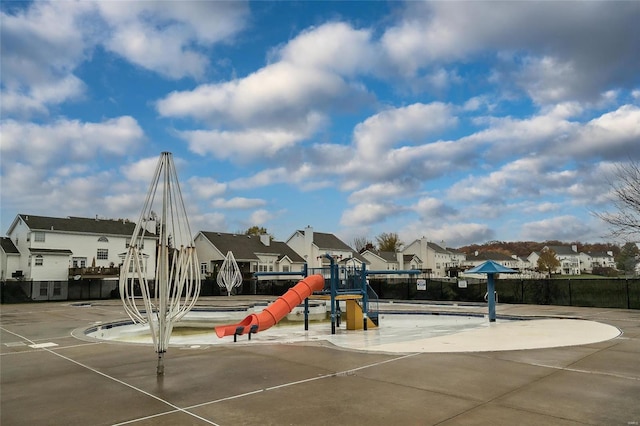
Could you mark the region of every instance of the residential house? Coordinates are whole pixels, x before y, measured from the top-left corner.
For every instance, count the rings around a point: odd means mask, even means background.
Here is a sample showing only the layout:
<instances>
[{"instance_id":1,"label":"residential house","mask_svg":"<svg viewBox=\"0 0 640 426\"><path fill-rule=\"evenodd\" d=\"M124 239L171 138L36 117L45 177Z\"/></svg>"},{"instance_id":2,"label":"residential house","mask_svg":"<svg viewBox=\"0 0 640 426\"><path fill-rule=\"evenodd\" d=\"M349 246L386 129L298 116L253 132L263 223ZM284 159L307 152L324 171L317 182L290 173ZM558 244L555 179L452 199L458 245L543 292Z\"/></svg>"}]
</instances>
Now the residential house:
<instances>
[{"instance_id":1,"label":"residential house","mask_svg":"<svg viewBox=\"0 0 640 426\"><path fill-rule=\"evenodd\" d=\"M22 280L30 286L27 290L33 300L66 300L69 296L69 279L77 280L90 279L99 284L100 294L96 297L101 297L118 287L119 267L123 262L136 224L127 220L72 217L61 218L20 214L12 222L6 236L12 241L20 254L18 271L22 273ZM155 274L156 239L154 234L148 233L141 248L147 270L147 278L153 279Z\"/></svg>"},{"instance_id":2,"label":"residential house","mask_svg":"<svg viewBox=\"0 0 640 426\"><path fill-rule=\"evenodd\" d=\"M369 262L355 250L350 247L333 234L317 232L315 232L311 226L307 226L304 230L297 230L287 239L286 244L302 257L307 263L309 268L318 268L327 267L331 261L325 255L327 254L333 258L335 262L345 264L352 262L349 266L359 267L363 263Z\"/></svg>"},{"instance_id":3,"label":"residential house","mask_svg":"<svg viewBox=\"0 0 640 426\"><path fill-rule=\"evenodd\" d=\"M504 253L498 252L487 251L483 252L476 251L471 255L467 256L464 264L466 268L472 268L480 265L486 261L491 260L504 266L511 269L518 270L519 266L519 261L517 257L514 257Z\"/></svg>"},{"instance_id":4,"label":"residential house","mask_svg":"<svg viewBox=\"0 0 640 426\"><path fill-rule=\"evenodd\" d=\"M371 271L387 271L410 270L421 270L422 261L415 255L411 254L405 254L401 252L395 252L371 250L366 250L360 254L364 258L369 262L367 269ZM409 276L404 274L388 274L386 278L395 278Z\"/></svg>"},{"instance_id":5,"label":"residential house","mask_svg":"<svg viewBox=\"0 0 640 426\"><path fill-rule=\"evenodd\" d=\"M545 246L542 250L549 249L554 251L561 265L554 271L563 275L579 275L583 269L580 254L578 253L576 244L571 246Z\"/></svg>"},{"instance_id":6,"label":"residential house","mask_svg":"<svg viewBox=\"0 0 640 426\"><path fill-rule=\"evenodd\" d=\"M233 253L244 280L252 279L255 272L302 272L305 264L305 260L284 242L272 240L269 235L262 235L258 236L252 235L200 231L195 239L195 245L200 265L200 271L203 277L215 277L229 251ZM273 279L290 279L290 277L282 276L274 276Z\"/></svg>"},{"instance_id":7,"label":"residential house","mask_svg":"<svg viewBox=\"0 0 640 426\"><path fill-rule=\"evenodd\" d=\"M609 268L616 269L616 264L614 256L612 251L605 252L596 252L580 253L580 256L582 271L588 273L592 273L594 269L603 268Z\"/></svg>"},{"instance_id":8,"label":"residential house","mask_svg":"<svg viewBox=\"0 0 640 426\"><path fill-rule=\"evenodd\" d=\"M417 267L430 277L435 278L449 277L451 271L456 269L458 265L456 263L459 258L458 254L454 254L441 246L429 241L424 236L407 245L402 252L405 255L414 255L423 262Z\"/></svg>"},{"instance_id":9,"label":"residential house","mask_svg":"<svg viewBox=\"0 0 640 426\"><path fill-rule=\"evenodd\" d=\"M20 269L20 252L9 237L2 237L0 240L0 281L4 282L5 280L18 279L22 277L22 272Z\"/></svg>"}]
</instances>

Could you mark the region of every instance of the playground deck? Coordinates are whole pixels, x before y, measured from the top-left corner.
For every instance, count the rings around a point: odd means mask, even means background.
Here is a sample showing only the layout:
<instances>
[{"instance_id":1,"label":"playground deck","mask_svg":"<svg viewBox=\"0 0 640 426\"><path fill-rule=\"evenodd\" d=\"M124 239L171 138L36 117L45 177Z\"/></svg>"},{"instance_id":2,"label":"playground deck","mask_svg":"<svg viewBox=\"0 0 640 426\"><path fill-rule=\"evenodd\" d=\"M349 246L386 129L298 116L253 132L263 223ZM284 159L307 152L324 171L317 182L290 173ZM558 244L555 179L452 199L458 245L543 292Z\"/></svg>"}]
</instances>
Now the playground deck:
<instances>
[{"instance_id":1,"label":"playground deck","mask_svg":"<svg viewBox=\"0 0 640 426\"><path fill-rule=\"evenodd\" d=\"M616 326L624 333L615 339L592 344L546 349L457 353L377 353L347 350L323 341L295 344L242 342L219 345L170 348L165 359L165 376L156 377L155 353L150 346L109 342L89 342L72 337L71 331L126 318L119 300L110 300L79 306L61 302L2 306L0 343L0 425L109 425L120 424L143 425L323 425L328 424L409 425L631 425L640 423L640 311L554 306L498 305L498 315L544 316L594 320ZM205 298L198 303L220 307L250 303L256 299L243 297ZM419 304L408 306L381 303L381 309L420 309L442 312L452 311L452 306ZM470 312L486 313L486 306L465 308Z\"/></svg>"}]
</instances>

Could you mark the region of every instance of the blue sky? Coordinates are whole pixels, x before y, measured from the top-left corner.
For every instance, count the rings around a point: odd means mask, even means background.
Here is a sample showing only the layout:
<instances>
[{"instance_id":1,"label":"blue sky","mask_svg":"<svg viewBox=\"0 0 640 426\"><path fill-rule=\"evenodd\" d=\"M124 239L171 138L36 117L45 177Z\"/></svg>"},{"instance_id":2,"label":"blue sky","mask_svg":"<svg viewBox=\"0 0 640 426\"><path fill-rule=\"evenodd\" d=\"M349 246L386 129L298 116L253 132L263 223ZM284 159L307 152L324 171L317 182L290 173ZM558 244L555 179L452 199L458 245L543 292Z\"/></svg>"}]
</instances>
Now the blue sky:
<instances>
[{"instance_id":1,"label":"blue sky","mask_svg":"<svg viewBox=\"0 0 640 426\"><path fill-rule=\"evenodd\" d=\"M254 225L263 226L280 241L310 224L318 231L334 233L350 244L356 236L374 238L384 232L396 232L406 244L421 236L454 247L493 240L558 240L592 242L606 240L607 229L591 212L611 210L608 179L618 163L640 158L640 2L248 2L1 2L1 162L2 228L5 233L17 213L137 219L160 152L173 152L193 230L240 232Z\"/></svg>"}]
</instances>

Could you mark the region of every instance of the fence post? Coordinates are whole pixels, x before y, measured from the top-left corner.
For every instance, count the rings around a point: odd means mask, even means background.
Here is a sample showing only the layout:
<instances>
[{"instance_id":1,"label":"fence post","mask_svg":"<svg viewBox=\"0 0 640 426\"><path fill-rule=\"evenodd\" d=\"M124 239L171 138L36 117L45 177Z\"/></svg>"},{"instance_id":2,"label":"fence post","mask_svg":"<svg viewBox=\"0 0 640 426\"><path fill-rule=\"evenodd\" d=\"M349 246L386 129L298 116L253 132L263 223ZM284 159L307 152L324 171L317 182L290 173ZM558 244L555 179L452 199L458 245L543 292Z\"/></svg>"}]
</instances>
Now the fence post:
<instances>
[{"instance_id":1,"label":"fence post","mask_svg":"<svg viewBox=\"0 0 640 426\"><path fill-rule=\"evenodd\" d=\"M568 281L569 299L569 306L573 306L572 303L572 295L571 284L571 280L569 277Z\"/></svg>"},{"instance_id":2,"label":"fence post","mask_svg":"<svg viewBox=\"0 0 640 426\"><path fill-rule=\"evenodd\" d=\"M629 288L628 277L625 277L626 289L627 305L627 309L631 309L630 297Z\"/></svg>"}]
</instances>

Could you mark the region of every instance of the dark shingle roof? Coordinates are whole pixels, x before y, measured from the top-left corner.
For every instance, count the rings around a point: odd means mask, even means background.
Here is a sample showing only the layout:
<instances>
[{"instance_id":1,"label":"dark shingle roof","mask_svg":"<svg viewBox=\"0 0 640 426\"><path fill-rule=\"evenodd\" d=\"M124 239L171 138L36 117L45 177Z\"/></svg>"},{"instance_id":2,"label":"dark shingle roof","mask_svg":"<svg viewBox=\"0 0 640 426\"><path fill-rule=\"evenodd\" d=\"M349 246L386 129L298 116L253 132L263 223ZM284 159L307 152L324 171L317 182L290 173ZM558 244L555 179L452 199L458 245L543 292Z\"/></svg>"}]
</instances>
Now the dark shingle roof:
<instances>
[{"instance_id":1,"label":"dark shingle roof","mask_svg":"<svg viewBox=\"0 0 640 426\"><path fill-rule=\"evenodd\" d=\"M381 251L377 253L377 254L386 261L389 262L396 262L398 261L397 256L395 252L387 251Z\"/></svg>"},{"instance_id":2,"label":"dark shingle roof","mask_svg":"<svg viewBox=\"0 0 640 426\"><path fill-rule=\"evenodd\" d=\"M313 242L318 248L323 249L331 249L351 251L357 252L354 250L334 235L335 234L316 232L314 231L313 236ZM304 235L304 231L297 231L299 232Z\"/></svg>"},{"instance_id":3,"label":"dark shingle roof","mask_svg":"<svg viewBox=\"0 0 640 426\"><path fill-rule=\"evenodd\" d=\"M7 254L20 254L19 250L16 247L11 239L7 237L1 237L0 244L1 247L3 251Z\"/></svg>"},{"instance_id":4,"label":"dark shingle roof","mask_svg":"<svg viewBox=\"0 0 640 426\"><path fill-rule=\"evenodd\" d=\"M60 218L19 214L20 217L31 230L54 231L77 233L82 233L107 235L132 236L136 223L125 220L117 220L74 217Z\"/></svg>"},{"instance_id":5,"label":"dark shingle roof","mask_svg":"<svg viewBox=\"0 0 640 426\"><path fill-rule=\"evenodd\" d=\"M277 241L271 241L269 246L264 245L261 241L259 236L251 235L211 232L201 231L202 235L206 237L224 256L228 251L232 251L235 258L240 261L253 260L257 260L260 253L278 255L279 260L286 256L292 261L304 263L304 259L289 247L286 243Z\"/></svg>"},{"instance_id":6,"label":"dark shingle roof","mask_svg":"<svg viewBox=\"0 0 640 426\"><path fill-rule=\"evenodd\" d=\"M467 256L467 260L472 261L483 261L487 260L500 261L514 261L515 259L510 256L503 253L497 252L492 252L488 251L486 252L480 252L476 255Z\"/></svg>"},{"instance_id":7,"label":"dark shingle roof","mask_svg":"<svg viewBox=\"0 0 640 426\"><path fill-rule=\"evenodd\" d=\"M568 246L548 246L548 248L553 250L556 254L557 255L562 255L575 256L579 254L575 251L574 251L572 247Z\"/></svg>"}]
</instances>

